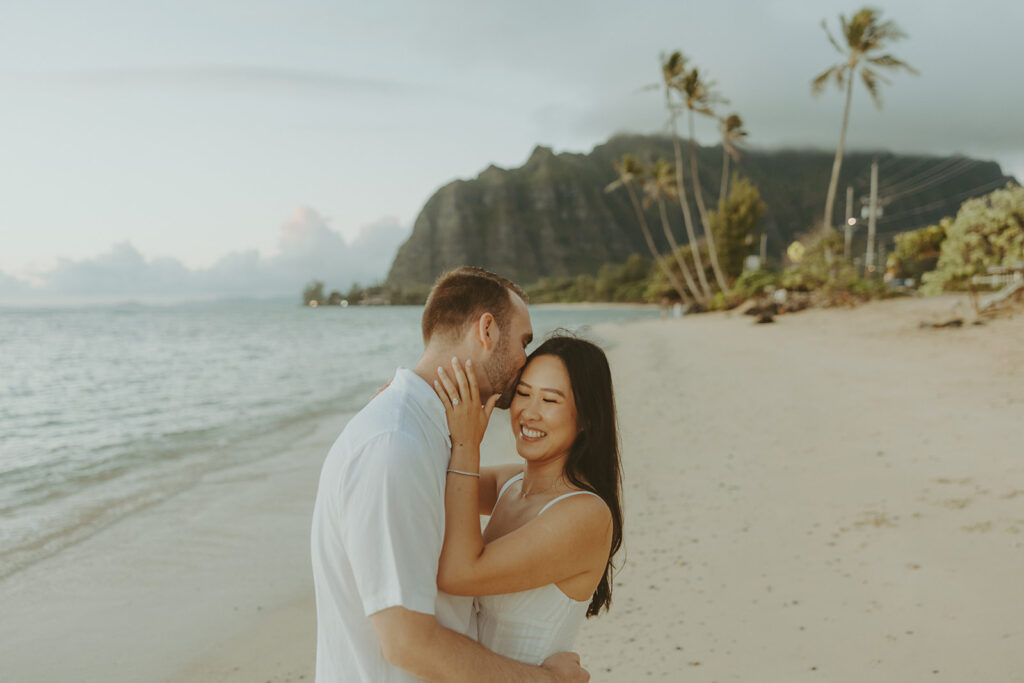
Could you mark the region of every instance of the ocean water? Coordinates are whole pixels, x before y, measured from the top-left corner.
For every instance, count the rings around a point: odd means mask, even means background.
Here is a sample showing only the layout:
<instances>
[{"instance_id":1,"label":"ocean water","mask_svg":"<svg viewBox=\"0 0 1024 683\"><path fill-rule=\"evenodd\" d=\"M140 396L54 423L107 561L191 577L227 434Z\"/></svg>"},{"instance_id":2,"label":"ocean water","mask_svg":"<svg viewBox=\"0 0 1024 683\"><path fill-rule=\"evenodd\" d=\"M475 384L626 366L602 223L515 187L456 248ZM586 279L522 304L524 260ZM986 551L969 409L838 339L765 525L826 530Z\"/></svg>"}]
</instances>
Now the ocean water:
<instances>
[{"instance_id":1,"label":"ocean water","mask_svg":"<svg viewBox=\"0 0 1024 683\"><path fill-rule=\"evenodd\" d=\"M56 552L124 516L194 485L205 473L279 452L303 433L310 420L357 411L398 365L412 365L420 353L419 307L363 307L310 309L285 302L234 302L158 306L126 305L93 307L0 310L0 578ZM579 331L597 323L656 317L658 311L624 308L543 308L530 311L537 339L559 326Z\"/></svg>"}]
</instances>

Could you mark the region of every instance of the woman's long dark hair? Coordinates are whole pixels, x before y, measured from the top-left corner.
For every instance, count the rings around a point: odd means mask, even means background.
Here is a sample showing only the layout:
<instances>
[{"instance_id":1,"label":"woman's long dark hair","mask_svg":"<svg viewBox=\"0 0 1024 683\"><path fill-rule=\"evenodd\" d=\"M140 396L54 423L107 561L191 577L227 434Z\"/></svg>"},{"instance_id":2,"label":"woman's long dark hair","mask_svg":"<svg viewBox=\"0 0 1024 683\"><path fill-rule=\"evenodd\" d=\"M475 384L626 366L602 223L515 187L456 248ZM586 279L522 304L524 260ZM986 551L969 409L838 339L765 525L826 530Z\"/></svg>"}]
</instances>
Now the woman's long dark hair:
<instances>
[{"instance_id":1,"label":"woman's long dark hair","mask_svg":"<svg viewBox=\"0 0 1024 683\"><path fill-rule=\"evenodd\" d=\"M560 332L545 341L529 355L528 361L538 356L549 355L558 357L566 367L575 402L579 432L571 448L565 467L566 478L575 486L595 493L601 497L611 511L613 527L609 557L601 580L595 592L587 612L587 617L597 615L602 608L607 609L611 604L613 567L612 559L622 545L621 474L616 412L610 368L603 350L594 343Z\"/></svg>"}]
</instances>

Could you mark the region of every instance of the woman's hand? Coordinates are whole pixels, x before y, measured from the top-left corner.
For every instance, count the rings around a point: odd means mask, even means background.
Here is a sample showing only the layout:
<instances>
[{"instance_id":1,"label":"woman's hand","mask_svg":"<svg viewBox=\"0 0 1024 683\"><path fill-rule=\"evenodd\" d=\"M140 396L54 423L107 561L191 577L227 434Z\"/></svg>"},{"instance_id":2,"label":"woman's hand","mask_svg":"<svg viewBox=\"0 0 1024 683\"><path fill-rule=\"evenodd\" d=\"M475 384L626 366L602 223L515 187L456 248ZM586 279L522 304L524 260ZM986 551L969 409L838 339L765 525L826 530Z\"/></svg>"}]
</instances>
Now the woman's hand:
<instances>
[{"instance_id":1,"label":"woman's hand","mask_svg":"<svg viewBox=\"0 0 1024 683\"><path fill-rule=\"evenodd\" d=\"M391 385L392 380L388 380L383 386L379 387L371 397L371 400L376 397Z\"/></svg>"},{"instance_id":2,"label":"woman's hand","mask_svg":"<svg viewBox=\"0 0 1024 683\"><path fill-rule=\"evenodd\" d=\"M434 388L445 407L453 448L460 446L479 446L485 433L491 414L500 395L494 393L485 404L481 404L479 389L471 361L467 360L464 369L457 358L452 358L452 368L450 372L438 366L438 379L434 381Z\"/></svg>"}]
</instances>

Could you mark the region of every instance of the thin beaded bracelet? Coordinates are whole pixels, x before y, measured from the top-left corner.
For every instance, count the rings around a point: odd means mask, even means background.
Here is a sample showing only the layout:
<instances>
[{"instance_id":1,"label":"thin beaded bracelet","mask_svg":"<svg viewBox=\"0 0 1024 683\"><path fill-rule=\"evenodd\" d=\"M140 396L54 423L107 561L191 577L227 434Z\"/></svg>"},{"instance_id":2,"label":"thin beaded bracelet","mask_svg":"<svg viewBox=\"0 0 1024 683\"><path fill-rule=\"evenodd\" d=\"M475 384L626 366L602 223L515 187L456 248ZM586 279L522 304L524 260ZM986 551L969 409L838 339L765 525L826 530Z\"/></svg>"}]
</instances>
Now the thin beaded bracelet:
<instances>
[{"instance_id":1,"label":"thin beaded bracelet","mask_svg":"<svg viewBox=\"0 0 1024 683\"><path fill-rule=\"evenodd\" d=\"M479 478L481 474L477 473L464 471L453 469L447 469L447 473L454 473L462 475L475 477Z\"/></svg>"}]
</instances>

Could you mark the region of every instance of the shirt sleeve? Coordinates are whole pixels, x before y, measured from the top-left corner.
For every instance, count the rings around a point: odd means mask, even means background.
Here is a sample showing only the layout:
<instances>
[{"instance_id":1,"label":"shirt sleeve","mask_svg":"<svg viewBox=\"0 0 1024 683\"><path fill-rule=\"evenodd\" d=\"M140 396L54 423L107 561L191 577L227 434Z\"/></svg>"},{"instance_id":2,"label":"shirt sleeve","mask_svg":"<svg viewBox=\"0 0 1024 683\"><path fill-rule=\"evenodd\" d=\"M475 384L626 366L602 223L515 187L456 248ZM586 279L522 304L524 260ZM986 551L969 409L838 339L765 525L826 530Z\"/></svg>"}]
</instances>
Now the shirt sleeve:
<instances>
[{"instance_id":1,"label":"shirt sleeve","mask_svg":"<svg viewBox=\"0 0 1024 683\"><path fill-rule=\"evenodd\" d=\"M398 433L386 433L373 438L361 449L348 474L341 501L343 525L342 538L348 554L364 612L367 616L396 605L422 613L434 614L437 592L436 579L443 536L443 494L434 462L425 451L408 436Z\"/></svg>"}]
</instances>

